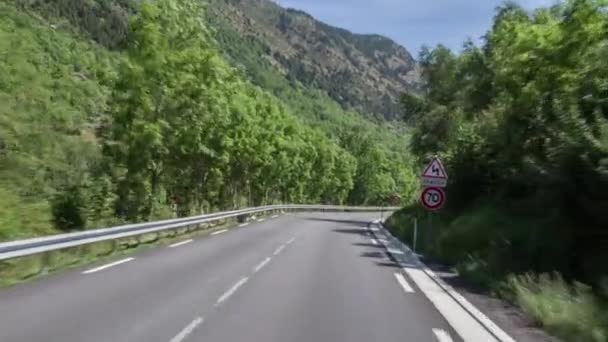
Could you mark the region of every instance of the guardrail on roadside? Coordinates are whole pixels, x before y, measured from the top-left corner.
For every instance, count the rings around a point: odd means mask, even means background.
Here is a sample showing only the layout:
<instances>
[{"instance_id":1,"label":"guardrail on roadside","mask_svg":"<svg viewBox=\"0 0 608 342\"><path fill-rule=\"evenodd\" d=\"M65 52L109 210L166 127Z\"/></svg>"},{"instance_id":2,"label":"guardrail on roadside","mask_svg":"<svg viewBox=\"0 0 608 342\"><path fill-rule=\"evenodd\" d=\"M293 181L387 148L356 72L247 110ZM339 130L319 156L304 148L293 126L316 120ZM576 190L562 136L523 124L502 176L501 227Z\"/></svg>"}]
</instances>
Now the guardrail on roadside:
<instances>
[{"instance_id":1,"label":"guardrail on roadside","mask_svg":"<svg viewBox=\"0 0 608 342\"><path fill-rule=\"evenodd\" d=\"M100 242L113 240L153 233L168 231L175 229L237 217L246 217L250 215L283 210L294 211L392 211L400 209L396 207L366 207L344 206L314 205L272 205L266 206L214 213L190 217L135 224L131 224L114 227L90 230L78 232L0 243L0 261L10 259L27 256Z\"/></svg>"}]
</instances>

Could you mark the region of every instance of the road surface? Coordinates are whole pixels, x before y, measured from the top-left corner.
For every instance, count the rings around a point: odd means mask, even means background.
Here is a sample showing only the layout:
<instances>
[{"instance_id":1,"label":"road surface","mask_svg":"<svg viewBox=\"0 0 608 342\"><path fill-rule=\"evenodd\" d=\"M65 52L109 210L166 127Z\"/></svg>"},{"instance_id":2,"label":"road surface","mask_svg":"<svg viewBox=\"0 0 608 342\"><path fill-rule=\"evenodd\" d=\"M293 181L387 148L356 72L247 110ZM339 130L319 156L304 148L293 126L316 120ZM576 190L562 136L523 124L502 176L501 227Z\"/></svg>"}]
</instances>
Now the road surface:
<instances>
[{"instance_id":1,"label":"road surface","mask_svg":"<svg viewBox=\"0 0 608 342\"><path fill-rule=\"evenodd\" d=\"M178 241L171 247L167 246L110 261L54 275L41 280L0 291L0 342L153 342L212 341L317 342L438 342L461 341L456 333L403 270L391 262L384 249L368 231L368 223L380 215L371 213L300 213L271 218L198 239Z\"/></svg>"}]
</instances>

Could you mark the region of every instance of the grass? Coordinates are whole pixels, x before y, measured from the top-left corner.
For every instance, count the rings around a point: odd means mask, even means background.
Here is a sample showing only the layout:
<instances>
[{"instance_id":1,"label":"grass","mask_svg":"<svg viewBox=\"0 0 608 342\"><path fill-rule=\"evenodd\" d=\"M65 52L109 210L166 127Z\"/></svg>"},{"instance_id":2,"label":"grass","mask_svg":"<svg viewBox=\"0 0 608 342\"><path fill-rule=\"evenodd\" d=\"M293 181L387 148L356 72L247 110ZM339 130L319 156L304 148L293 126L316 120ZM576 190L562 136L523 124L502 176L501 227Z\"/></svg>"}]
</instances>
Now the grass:
<instances>
[{"instance_id":1,"label":"grass","mask_svg":"<svg viewBox=\"0 0 608 342\"><path fill-rule=\"evenodd\" d=\"M539 325L551 333L565 341L580 342L584 341L595 342L608 342L608 306L595 295L589 287L580 283L569 284L558 274L551 275L547 274L538 275L526 274L518 276L510 276L507 282L509 296Z\"/></svg>"}]
</instances>

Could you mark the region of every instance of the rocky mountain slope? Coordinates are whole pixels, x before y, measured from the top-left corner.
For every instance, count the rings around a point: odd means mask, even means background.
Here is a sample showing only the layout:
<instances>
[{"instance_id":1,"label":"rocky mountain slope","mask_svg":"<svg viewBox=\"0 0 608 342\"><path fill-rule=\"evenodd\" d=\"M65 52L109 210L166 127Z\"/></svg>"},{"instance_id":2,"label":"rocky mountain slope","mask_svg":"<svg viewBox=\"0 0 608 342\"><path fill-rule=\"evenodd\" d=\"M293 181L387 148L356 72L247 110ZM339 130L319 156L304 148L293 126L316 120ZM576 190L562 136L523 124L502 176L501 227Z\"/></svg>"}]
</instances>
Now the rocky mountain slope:
<instances>
[{"instance_id":1,"label":"rocky mountain slope","mask_svg":"<svg viewBox=\"0 0 608 342\"><path fill-rule=\"evenodd\" d=\"M355 110L370 116L394 120L399 114L399 109L396 103L399 95L406 90L415 89L419 79L419 70L415 61L407 50L390 39L377 35L365 35L357 34L322 23L306 13L298 10L284 8L269 0L214 0L210 5L209 11L211 19L223 25L222 34L231 29L241 38L239 44L248 44L257 48L256 56L246 56L244 47L234 47L227 52L234 61L246 64L248 59L251 64L270 64L277 71L291 81L322 89L333 99L347 109ZM245 69L250 73L253 65L247 65ZM226 48L231 46L224 41L221 45Z\"/></svg>"}]
</instances>

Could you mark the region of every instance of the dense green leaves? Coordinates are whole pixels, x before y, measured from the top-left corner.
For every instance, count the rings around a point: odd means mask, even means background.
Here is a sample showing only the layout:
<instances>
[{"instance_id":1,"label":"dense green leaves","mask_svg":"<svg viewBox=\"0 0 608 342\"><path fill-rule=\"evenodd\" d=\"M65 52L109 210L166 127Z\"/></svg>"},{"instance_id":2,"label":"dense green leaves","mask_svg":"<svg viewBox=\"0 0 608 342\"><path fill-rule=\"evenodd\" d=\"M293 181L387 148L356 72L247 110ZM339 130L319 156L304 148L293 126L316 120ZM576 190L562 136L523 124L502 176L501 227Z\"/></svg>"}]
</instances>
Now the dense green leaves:
<instances>
[{"instance_id":1,"label":"dense green leaves","mask_svg":"<svg viewBox=\"0 0 608 342\"><path fill-rule=\"evenodd\" d=\"M506 4L498 9L492 29L487 33L485 45L479 48L467 42L461 54L456 55L442 46L422 52L421 57L426 83L423 114L416 114L416 125L411 144L412 151L422 160L435 153L441 154L447 162L450 176L450 215L457 216L491 198L493 203L501 207L499 216L509 215L544 221L546 226L534 228L528 235L514 235L515 229L488 234L483 246L474 251L483 259L496 254L491 247L506 241L508 253L525 254L531 246L547 253L571 253L570 263L557 263L549 267L593 281L599 272L588 273L582 265L595 264L605 253L608 202L607 163L608 159L607 54L608 21L607 2L600 0L570 0L562 4L528 13L515 4ZM551 249L536 240L539 232L558 231L562 244L560 249ZM511 270L521 267L546 270L549 266L523 257L521 264L509 263ZM411 112L412 100L408 99L407 114Z\"/></svg>"},{"instance_id":2,"label":"dense green leaves","mask_svg":"<svg viewBox=\"0 0 608 342\"><path fill-rule=\"evenodd\" d=\"M262 82L272 93L245 80L242 71L227 64L207 26L204 6L197 1L183 0L143 1L136 8L120 1L58 2L16 0L12 3L0 3L0 50L11 52L0 55L0 163L2 204L0 240L53 232L52 227L64 230L81 229L130 221L138 221L278 202L377 204L385 203L388 194L397 193L409 201L415 187L414 177L409 168L404 142L397 137L397 128L369 122L356 113L346 112L322 92L300 84L291 84L278 73ZM82 36L94 38L95 42L83 43ZM26 218L20 212L32 212Z\"/></svg>"}]
</instances>

